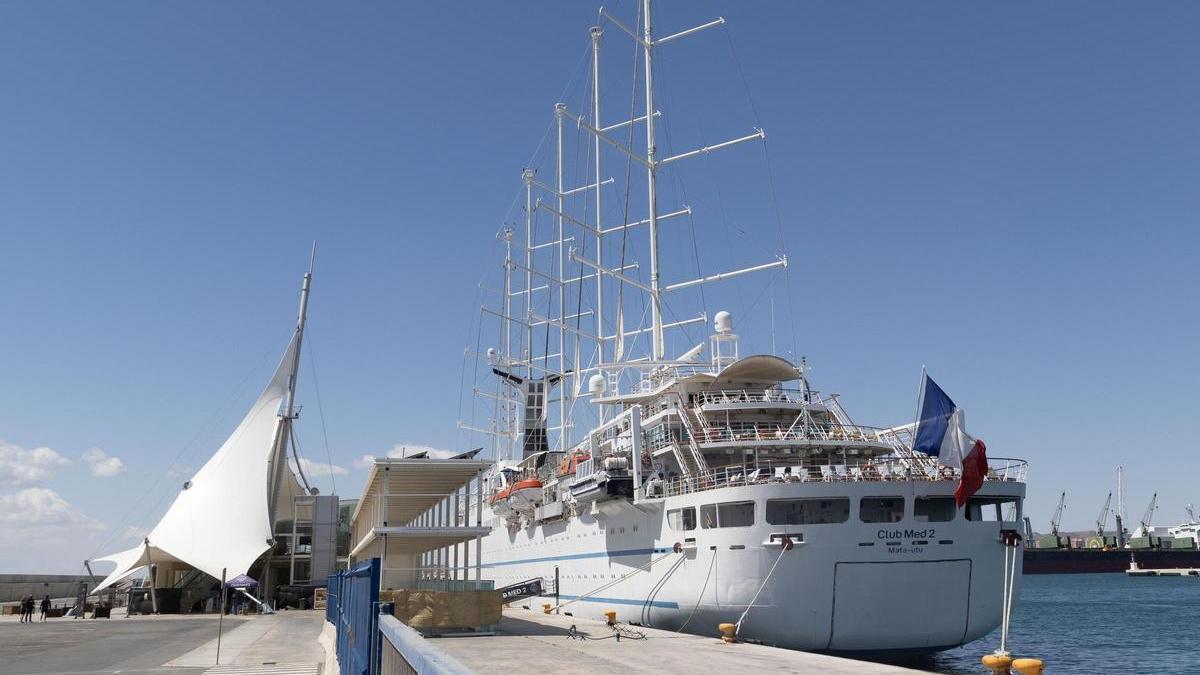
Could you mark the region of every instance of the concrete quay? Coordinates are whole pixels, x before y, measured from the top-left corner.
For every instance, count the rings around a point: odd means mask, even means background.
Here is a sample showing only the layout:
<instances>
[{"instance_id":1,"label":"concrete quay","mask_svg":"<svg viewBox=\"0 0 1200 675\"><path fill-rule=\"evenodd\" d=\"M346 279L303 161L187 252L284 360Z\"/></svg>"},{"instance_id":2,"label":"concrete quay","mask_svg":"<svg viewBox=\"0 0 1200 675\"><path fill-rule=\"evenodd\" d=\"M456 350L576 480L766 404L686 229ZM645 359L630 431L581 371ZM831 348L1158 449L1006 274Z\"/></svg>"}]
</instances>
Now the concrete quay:
<instances>
[{"instance_id":1,"label":"concrete quay","mask_svg":"<svg viewBox=\"0 0 1200 675\"><path fill-rule=\"evenodd\" d=\"M517 671L607 675L615 673L711 672L732 673L758 672L875 675L912 675L922 671L871 662L744 643L726 644L715 638L640 627L629 627L644 635L646 639L612 638L613 631L605 623L562 615L549 615L533 611L506 611L494 635L433 638L423 640L424 645L451 658L468 671L481 674L498 673L508 674ZM572 639L569 633L572 625L588 639Z\"/></svg>"},{"instance_id":2,"label":"concrete quay","mask_svg":"<svg viewBox=\"0 0 1200 675\"><path fill-rule=\"evenodd\" d=\"M327 656L317 639L325 623L323 611L287 611L265 616L225 617L219 665L216 658L217 615L194 615L126 616L116 611L112 619L84 619L58 618L22 625L15 616L0 620L0 673L7 675L196 675L319 675Z\"/></svg>"}]
</instances>

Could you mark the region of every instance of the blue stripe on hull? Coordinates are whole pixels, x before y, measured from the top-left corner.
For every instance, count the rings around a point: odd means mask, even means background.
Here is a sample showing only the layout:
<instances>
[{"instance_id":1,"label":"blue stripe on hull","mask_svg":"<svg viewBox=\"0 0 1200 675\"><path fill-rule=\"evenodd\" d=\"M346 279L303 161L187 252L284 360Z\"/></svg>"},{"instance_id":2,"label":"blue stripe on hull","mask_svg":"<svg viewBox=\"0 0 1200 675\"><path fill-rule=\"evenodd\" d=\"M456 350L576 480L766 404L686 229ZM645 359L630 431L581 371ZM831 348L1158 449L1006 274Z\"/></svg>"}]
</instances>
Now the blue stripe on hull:
<instances>
[{"instance_id":1,"label":"blue stripe on hull","mask_svg":"<svg viewBox=\"0 0 1200 675\"><path fill-rule=\"evenodd\" d=\"M594 602L610 604L642 606L647 605L653 607L671 609L679 609L678 603L670 601L646 601L633 599L594 597L595 596L582 597L575 595L562 594L558 597L562 600L574 600L584 602Z\"/></svg>"},{"instance_id":2,"label":"blue stripe on hull","mask_svg":"<svg viewBox=\"0 0 1200 675\"><path fill-rule=\"evenodd\" d=\"M645 549L634 549L614 551L605 551L534 558L486 563L482 564L483 569L510 565L582 559L604 557L616 557L642 555L658 553L665 553L671 550L667 548L649 548Z\"/></svg>"}]
</instances>

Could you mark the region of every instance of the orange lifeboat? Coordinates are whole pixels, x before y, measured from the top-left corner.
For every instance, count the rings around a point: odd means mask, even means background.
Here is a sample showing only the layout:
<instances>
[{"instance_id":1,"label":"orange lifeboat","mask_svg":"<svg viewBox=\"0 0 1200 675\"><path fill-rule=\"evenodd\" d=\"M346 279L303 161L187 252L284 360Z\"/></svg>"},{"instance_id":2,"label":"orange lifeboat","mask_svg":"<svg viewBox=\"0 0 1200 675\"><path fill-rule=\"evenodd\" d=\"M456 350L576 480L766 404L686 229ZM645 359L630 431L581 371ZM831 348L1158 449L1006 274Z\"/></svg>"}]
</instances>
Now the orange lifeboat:
<instances>
[{"instance_id":1,"label":"orange lifeboat","mask_svg":"<svg viewBox=\"0 0 1200 675\"><path fill-rule=\"evenodd\" d=\"M542 499L542 482L536 478L527 478L515 482L507 491L508 502L517 510L532 510Z\"/></svg>"}]
</instances>

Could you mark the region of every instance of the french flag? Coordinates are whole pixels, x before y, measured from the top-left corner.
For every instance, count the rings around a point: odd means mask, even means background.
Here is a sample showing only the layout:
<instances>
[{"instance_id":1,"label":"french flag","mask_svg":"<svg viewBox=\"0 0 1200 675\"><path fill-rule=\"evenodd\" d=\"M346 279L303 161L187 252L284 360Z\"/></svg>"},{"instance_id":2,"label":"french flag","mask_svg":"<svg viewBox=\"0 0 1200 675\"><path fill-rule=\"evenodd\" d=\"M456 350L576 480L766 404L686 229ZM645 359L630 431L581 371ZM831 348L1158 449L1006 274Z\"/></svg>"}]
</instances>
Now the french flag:
<instances>
[{"instance_id":1,"label":"french flag","mask_svg":"<svg viewBox=\"0 0 1200 675\"><path fill-rule=\"evenodd\" d=\"M955 491L956 504L961 507L979 490L988 471L985 443L968 435L965 430L965 414L928 375L924 374L920 410L913 448L914 451L937 457L940 465L960 469L962 477Z\"/></svg>"}]
</instances>

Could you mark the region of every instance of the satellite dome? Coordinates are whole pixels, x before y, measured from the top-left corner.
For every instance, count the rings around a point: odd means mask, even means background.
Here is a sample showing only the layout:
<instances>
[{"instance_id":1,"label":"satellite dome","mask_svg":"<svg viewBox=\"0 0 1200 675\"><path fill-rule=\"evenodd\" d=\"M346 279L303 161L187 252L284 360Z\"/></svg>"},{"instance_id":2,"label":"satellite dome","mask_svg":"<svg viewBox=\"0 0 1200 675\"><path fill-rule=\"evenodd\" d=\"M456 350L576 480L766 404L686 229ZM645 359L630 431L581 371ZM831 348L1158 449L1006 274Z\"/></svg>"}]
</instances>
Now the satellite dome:
<instances>
[{"instance_id":1,"label":"satellite dome","mask_svg":"<svg viewBox=\"0 0 1200 675\"><path fill-rule=\"evenodd\" d=\"M606 386L604 375L598 374L594 374L589 379L588 384L589 392L594 395L598 396L604 393Z\"/></svg>"},{"instance_id":2,"label":"satellite dome","mask_svg":"<svg viewBox=\"0 0 1200 675\"><path fill-rule=\"evenodd\" d=\"M733 328L732 315L727 311L722 310L722 311L717 312L714 318L714 328L717 333L722 334L728 334L732 332Z\"/></svg>"},{"instance_id":3,"label":"satellite dome","mask_svg":"<svg viewBox=\"0 0 1200 675\"><path fill-rule=\"evenodd\" d=\"M488 348L486 352L487 359L489 363L496 363L497 350L494 348Z\"/></svg>"}]
</instances>

